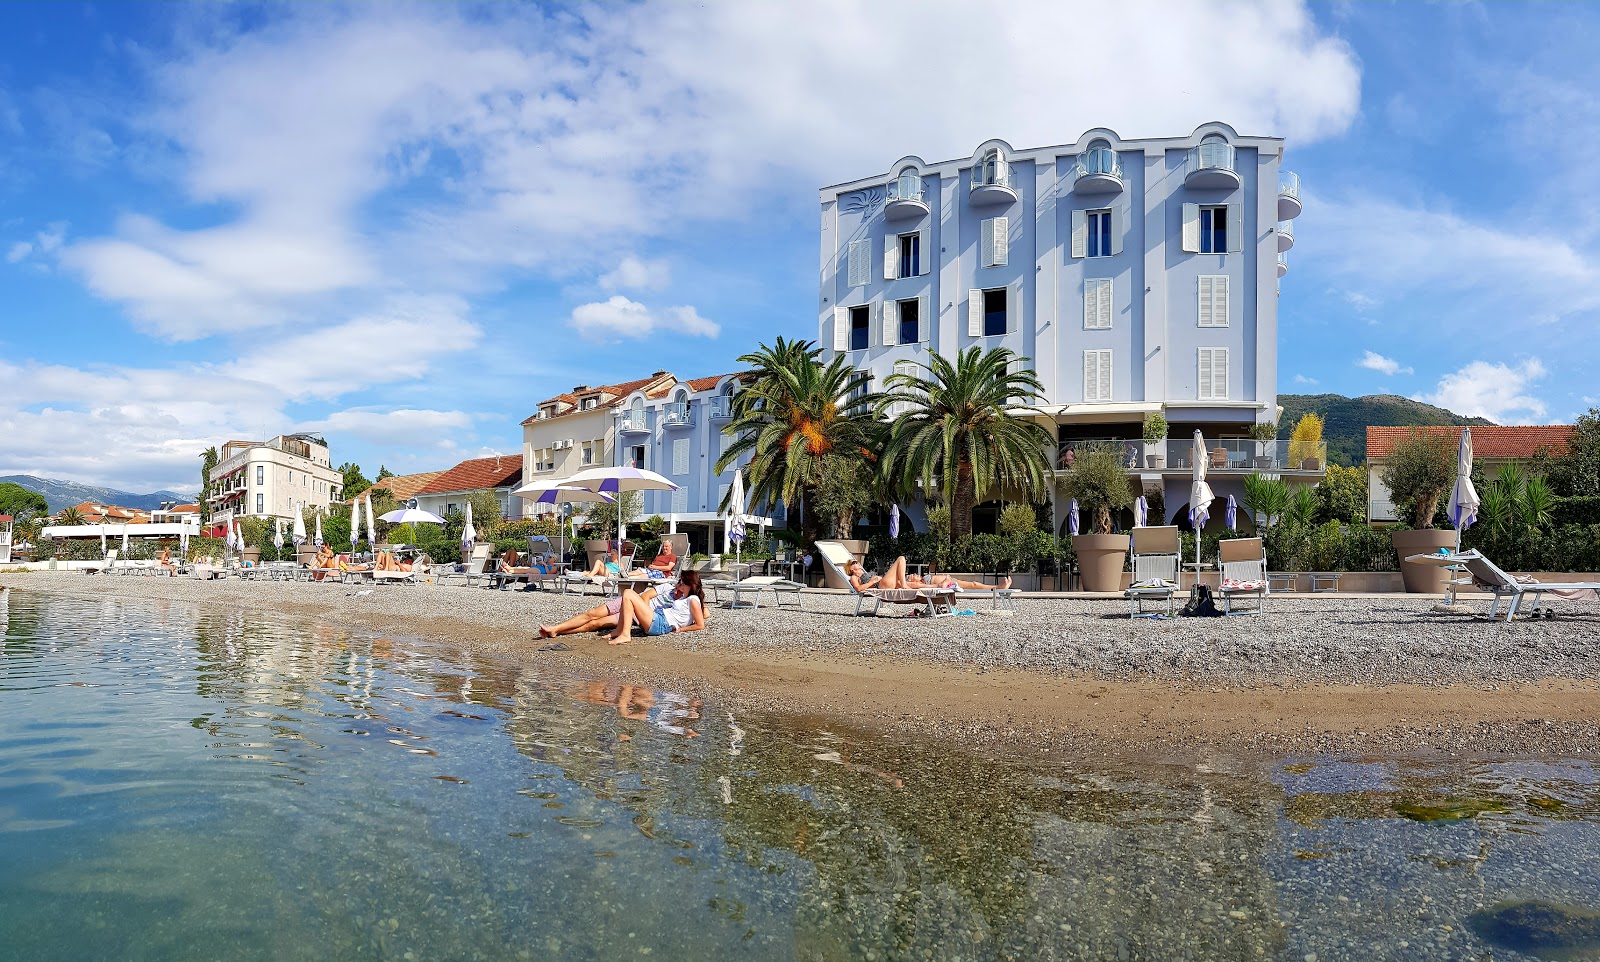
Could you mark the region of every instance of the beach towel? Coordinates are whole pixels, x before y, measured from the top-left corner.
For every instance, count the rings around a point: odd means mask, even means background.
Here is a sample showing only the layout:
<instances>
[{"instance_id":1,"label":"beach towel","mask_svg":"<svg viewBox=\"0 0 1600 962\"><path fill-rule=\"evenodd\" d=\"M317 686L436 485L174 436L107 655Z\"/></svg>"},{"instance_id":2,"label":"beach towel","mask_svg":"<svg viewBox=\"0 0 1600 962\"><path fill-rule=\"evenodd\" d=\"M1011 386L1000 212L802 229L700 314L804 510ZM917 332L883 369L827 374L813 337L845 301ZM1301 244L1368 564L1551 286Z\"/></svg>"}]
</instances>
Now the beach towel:
<instances>
[{"instance_id":1,"label":"beach towel","mask_svg":"<svg viewBox=\"0 0 1600 962\"><path fill-rule=\"evenodd\" d=\"M1221 584L1224 589L1235 591L1257 591L1266 587L1267 582L1263 580L1241 580L1229 578L1225 578Z\"/></svg>"}]
</instances>

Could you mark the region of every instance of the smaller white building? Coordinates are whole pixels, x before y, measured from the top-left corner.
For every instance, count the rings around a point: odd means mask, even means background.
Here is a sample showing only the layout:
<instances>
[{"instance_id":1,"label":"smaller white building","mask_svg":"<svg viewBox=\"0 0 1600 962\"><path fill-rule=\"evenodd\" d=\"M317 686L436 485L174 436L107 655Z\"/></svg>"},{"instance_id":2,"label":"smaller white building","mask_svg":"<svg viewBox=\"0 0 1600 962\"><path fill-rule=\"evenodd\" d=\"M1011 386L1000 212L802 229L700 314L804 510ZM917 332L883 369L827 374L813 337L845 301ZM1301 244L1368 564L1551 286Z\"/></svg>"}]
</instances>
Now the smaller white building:
<instances>
[{"instance_id":1,"label":"smaller white building","mask_svg":"<svg viewBox=\"0 0 1600 962\"><path fill-rule=\"evenodd\" d=\"M331 466L327 443L320 435L310 434L281 435L265 442L230 441L221 449L221 460L212 473L213 490L208 496L212 524L222 525L240 517L259 516L291 519L305 507L325 509L340 498L344 475Z\"/></svg>"}]
</instances>

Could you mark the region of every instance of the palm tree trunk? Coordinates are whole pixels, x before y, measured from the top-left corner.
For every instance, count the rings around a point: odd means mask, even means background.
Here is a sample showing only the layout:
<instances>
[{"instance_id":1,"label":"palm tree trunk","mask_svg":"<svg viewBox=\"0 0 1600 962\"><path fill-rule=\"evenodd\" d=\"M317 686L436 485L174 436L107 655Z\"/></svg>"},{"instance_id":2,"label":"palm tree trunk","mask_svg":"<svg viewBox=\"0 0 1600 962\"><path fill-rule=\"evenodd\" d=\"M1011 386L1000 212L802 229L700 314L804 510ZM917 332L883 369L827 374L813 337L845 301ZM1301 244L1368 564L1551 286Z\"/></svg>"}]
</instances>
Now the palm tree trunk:
<instances>
[{"instance_id":1,"label":"palm tree trunk","mask_svg":"<svg viewBox=\"0 0 1600 962\"><path fill-rule=\"evenodd\" d=\"M801 505L802 515L801 528L802 540L805 546L813 545L818 539L820 531L813 506L815 501L815 489L809 487L802 489Z\"/></svg>"},{"instance_id":2,"label":"palm tree trunk","mask_svg":"<svg viewBox=\"0 0 1600 962\"><path fill-rule=\"evenodd\" d=\"M962 464L958 469L952 497L950 522L952 541L971 534L973 525L972 516L976 498L975 484L970 466Z\"/></svg>"}]
</instances>

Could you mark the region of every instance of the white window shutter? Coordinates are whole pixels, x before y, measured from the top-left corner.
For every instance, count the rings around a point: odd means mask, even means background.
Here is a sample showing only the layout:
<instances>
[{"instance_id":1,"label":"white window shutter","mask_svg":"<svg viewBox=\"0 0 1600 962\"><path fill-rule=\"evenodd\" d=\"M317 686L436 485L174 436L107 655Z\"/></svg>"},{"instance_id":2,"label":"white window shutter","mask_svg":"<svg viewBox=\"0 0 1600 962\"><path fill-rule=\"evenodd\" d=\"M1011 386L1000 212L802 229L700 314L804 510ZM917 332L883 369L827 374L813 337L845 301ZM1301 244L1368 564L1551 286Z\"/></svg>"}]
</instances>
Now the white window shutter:
<instances>
[{"instance_id":1,"label":"white window shutter","mask_svg":"<svg viewBox=\"0 0 1600 962\"><path fill-rule=\"evenodd\" d=\"M992 219L993 237L992 246L994 261L992 266L1006 266L1008 262L1009 228L1009 218L1005 216L999 216Z\"/></svg>"},{"instance_id":2,"label":"white window shutter","mask_svg":"<svg viewBox=\"0 0 1600 962\"><path fill-rule=\"evenodd\" d=\"M1212 282L1211 299L1211 326L1220 327L1229 327L1229 294L1228 289L1229 277L1225 275L1216 275L1211 278Z\"/></svg>"},{"instance_id":3,"label":"white window shutter","mask_svg":"<svg viewBox=\"0 0 1600 962\"><path fill-rule=\"evenodd\" d=\"M1212 398L1212 348L1199 348L1198 353L1198 375L1197 398L1203 400Z\"/></svg>"},{"instance_id":4,"label":"white window shutter","mask_svg":"<svg viewBox=\"0 0 1600 962\"><path fill-rule=\"evenodd\" d=\"M1228 248L1229 252L1236 253L1242 252L1244 235L1242 216L1242 207L1239 203L1226 205Z\"/></svg>"},{"instance_id":5,"label":"white window shutter","mask_svg":"<svg viewBox=\"0 0 1600 962\"><path fill-rule=\"evenodd\" d=\"M863 240L851 241L848 248L847 284L851 287L864 286L868 281L868 258L867 241Z\"/></svg>"},{"instance_id":6,"label":"white window shutter","mask_svg":"<svg viewBox=\"0 0 1600 962\"><path fill-rule=\"evenodd\" d=\"M918 276L930 273L930 262L932 258L930 247L930 232L926 227L917 231L918 243L917 251L918 269Z\"/></svg>"},{"instance_id":7,"label":"white window shutter","mask_svg":"<svg viewBox=\"0 0 1600 962\"><path fill-rule=\"evenodd\" d=\"M1098 352L1100 356L1098 368L1099 386L1099 400L1108 402L1113 399L1112 390L1112 352L1108 350Z\"/></svg>"},{"instance_id":8,"label":"white window shutter","mask_svg":"<svg viewBox=\"0 0 1600 962\"><path fill-rule=\"evenodd\" d=\"M1123 250L1123 236L1127 229L1127 223L1128 219L1126 211L1121 207L1114 207L1111 211L1111 254L1116 255L1121 254Z\"/></svg>"},{"instance_id":9,"label":"white window shutter","mask_svg":"<svg viewBox=\"0 0 1600 962\"><path fill-rule=\"evenodd\" d=\"M994 259L995 254L994 247L994 219L982 219L980 223L980 256L979 265L983 268L988 268L996 266Z\"/></svg>"},{"instance_id":10,"label":"white window shutter","mask_svg":"<svg viewBox=\"0 0 1600 962\"><path fill-rule=\"evenodd\" d=\"M1212 376L1213 398L1223 400L1227 399L1229 395L1228 371L1229 351L1225 348L1215 348L1212 352Z\"/></svg>"},{"instance_id":11,"label":"white window shutter","mask_svg":"<svg viewBox=\"0 0 1600 962\"><path fill-rule=\"evenodd\" d=\"M1098 327L1098 302L1100 281L1096 279L1086 279L1084 283L1083 299L1084 303L1083 312L1083 326L1086 331Z\"/></svg>"},{"instance_id":12,"label":"white window shutter","mask_svg":"<svg viewBox=\"0 0 1600 962\"><path fill-rule=\"evenodd\" d=\"M1070 257L1075 258L1083 258L1087 256L1087 237L1088 233L1087 218L1087 212L1083 210L1072 210L1071 215L1071 226Z\"/></svg>"},{"instance_id":13,"label":"white window shutter","mask_svg":"<svg viewBox=\"0 0 1600 962\"><path fill-rule=\"evenodd\" d=\"M984 296L982 290L976 289L970 289L968 300L968 335L972 337L981 337L984 333Z\"/></svg>"},{"instance_id":14,"label":"white window shutter","mask_svg":"<svg viewBox=\"0 0 1600 962\"><path fill-rule=\"evenodd\" d=\"M917 316L918 330L917 335L919 343L926 344L929 340L929 296L925 294L918 297L918 312Z\"/></svg>"},{"instance_id":15,"label":"white window shutter","mask_svg":"<svg viewBox=\"0 0 1600 962\"><path fill-rule=\"evenodd\" d=\"M883 280L893 280L898 279L900 244L898 235L890 233L885 236L885 243L883 267Z\"/></svg>"},{"instance_id":16,"label":"white window shutter","mask_svg":"<svg viewBox=\"0 0 1600 962\"><path fill-rule=\"evenodd\" d=\"M885 299L881 306L881 325L882 345L887 346L895 346L897 342L898 310L898 303L892 300Z\"/></svg>"},{"instance_id":17,"label":"white window shutter","mask_svg":"<svg viewBox=\"0 0 1600 962\"><path fill-rule=\"evenodd\" d=\"M712 509L720 512L723 510L729 499L731 487L731 483L723 483L719 485L717 501Z\"/></svg>"},{"instance_id":18,"label":"white window shutter","mask_svg":"<svg viewBox=\"0 0 1600 962\"><path fill-rule=\"evenodd\" d=\"M1098 389L1098 351L1083 351L1083 400L1087 402L1095 400Z\"/></svg>"},{"instance_id":19,"label":"white window shutter","mask_svg":"<svg viewBox=\"0 0 1600 962\"><path fill-rule=\"evenodd\" d=\"M1198 279L1197 310L1197 327L1208 327L1213 326L1211 310L1213 282L1215 278L1211 275L1200 275Z\"/></svg>"},{"instance_id":20,"label":"white window shutter","mask_svg":"<svg viewBox=\"0 0 1600 962\"><path fill-rule=\"evenodd\" d=\"M1184 203L1182 207L1182 248L1184 252L1195 253L1200 252L1200 210L1198 204Z\"/></svg>"},{"instance_id":21,"label":"white window shutter","mask_svg":"<svg viewBox=\"0 0 1600 962\"><path fill-rule=\"evenodd\" d=\"M846 352L849 347L849 313L848 308L836 305L833 311L834 316L833 333L833 348L835 352Z\"/></svg>"},{"instance_id":22,"label":"white window shutter","mask_svg":"<svg viewBox=\"0 0 1600 962\"><path fill-rule=\"evenodd\" d=\"M687 474L689 469L689 438L679 438L673 440L672 455L672 473L679 476Z\"/></svg>"},{"instance_id":23,"label":"white window shutter","mask_svg":"<svg viewBox=\"0 0 1600 962\"><path fill-rule=\"evenodd\" d=\"M672 492L671 509L673 513L687 513L687 487L681 486Z\"/></svg>"}]
</instances>

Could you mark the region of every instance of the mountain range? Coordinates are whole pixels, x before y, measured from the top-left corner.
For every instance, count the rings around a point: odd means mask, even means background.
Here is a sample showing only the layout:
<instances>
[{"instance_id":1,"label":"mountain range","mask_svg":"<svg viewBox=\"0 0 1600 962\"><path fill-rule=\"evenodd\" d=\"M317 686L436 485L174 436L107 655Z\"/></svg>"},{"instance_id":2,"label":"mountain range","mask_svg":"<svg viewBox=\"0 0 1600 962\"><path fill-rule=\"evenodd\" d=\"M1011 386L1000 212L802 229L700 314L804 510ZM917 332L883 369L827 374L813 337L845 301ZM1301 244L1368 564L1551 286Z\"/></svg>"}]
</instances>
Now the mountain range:
<instances>
[{"instance_id":1,"label":"mountain range","mask_svg":"<svg viewBox=\"0 0 1600 962\"><path fill-rule=\"evenodd\" d=\"M1325 419L1323 435L1328 444L1329 463L1347 466L1365 464L1366 426L1460 425L1491 425L1496 423L1482 418L1460 416L1446 409L1396 395L1373 395L1351 398L1335 394L1312 395L1282 394L1277 399L1283 410L1279 420L1279 437L1287 440L1297 420L1305 413L1316 413Z\"/></svg>"},{"instance_id":2,"label":"mountain range","mask_svg":"<svg viewBox=\"0 0 1600 962\"><path fill-rule=\"evenodd\" d=\"M163 502L192 502L193 495L167 491L159 491L147 494L138 494L105 487L87 485L65 480L46 479L28 475L0 476L0 483L10 482L44 495L52 513L85 502L90 502L146 510L158 509Z\"/></svg>"}]
</instances>

